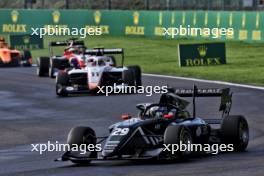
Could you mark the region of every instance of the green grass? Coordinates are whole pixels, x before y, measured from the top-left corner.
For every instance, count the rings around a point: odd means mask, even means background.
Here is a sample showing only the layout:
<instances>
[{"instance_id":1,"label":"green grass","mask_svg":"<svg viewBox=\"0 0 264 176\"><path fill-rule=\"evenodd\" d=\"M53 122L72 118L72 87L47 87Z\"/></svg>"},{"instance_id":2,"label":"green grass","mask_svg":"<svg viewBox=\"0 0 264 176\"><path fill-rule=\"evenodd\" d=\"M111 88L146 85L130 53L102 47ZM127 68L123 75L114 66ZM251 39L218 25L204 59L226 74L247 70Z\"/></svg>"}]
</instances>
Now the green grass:
<instances>
[{"instance_id":1,"label":"green grass","mask_svg":"<svg viewBox=\"0 0 264 176\"><path fill-rule=\"evenodd\" d=\"M115 37L101 36L99 37L90 37L85 39L86 45L89 47L95 47L116 48L120 47L125 49L125 65L132 65L136 64L140 65L145 73L151 73L173 75L206 79L227 81L237 83L243 83L264 86L264 44L253 44L237 42L226 42L227 61L227 65L213 66L189 67L178 67L178 56L177 45L180 43L193 43L201 41L183 40L148 39L147 38L127 37ZM45 43L46 49L32 51L33 57L43 56L48 55L47 43L52 40L63 40L63 38L46 38Z\"/></svg>"}]
</instances>

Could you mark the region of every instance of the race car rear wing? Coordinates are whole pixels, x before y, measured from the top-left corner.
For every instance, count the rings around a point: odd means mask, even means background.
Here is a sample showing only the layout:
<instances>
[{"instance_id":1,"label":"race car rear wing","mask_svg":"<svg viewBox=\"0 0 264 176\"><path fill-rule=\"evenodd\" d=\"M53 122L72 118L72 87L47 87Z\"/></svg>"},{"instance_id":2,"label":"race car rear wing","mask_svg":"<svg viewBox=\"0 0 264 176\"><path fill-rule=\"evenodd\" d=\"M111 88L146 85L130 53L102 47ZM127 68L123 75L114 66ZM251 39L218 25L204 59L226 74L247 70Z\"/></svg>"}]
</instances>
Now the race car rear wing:
<instances>
[{"instance_id":1,"label":"race car rear wing","mask_svg":"<svg viewBox=\"0 0 264 176\"><path fill-rule=\"evenodd\" d=\"M121 64L123 67L124 61L124 49L122 48L95 48L91 49L87 49L85 53L91 55L101 56L105 55L114 54L121 54L122 58Z\"/></svg>"},{"instance_id":2,"label":"race car rear wing","mask_svg":"<svg viewBox=\"0 0 264 176\"><path fill-rule=\"evenodd\" d=\"M75 39L77 38L74 38L64 41L50 42L49 45L50 56L53 56L53 49L51 48L55 47L64 46L70 48L68 47L77 46L85 46L84 41L80 41Z\"/></svg>"},{"instance_id":3,"label":"race car rear wing","mask_svg":"<svg viewBox=\"0 0 264 176\"><path fill-rule=\"evenodd\" d=\"M226 89L213 88L199 89L196 87L193 88L195 89L175 89L175 94L176 94L182 97L192 97L195 93L195 97L215 97L222 96L224 90L225 91Z\"/></svg>"},{"instance_id":4,"label":"race car rear wing","mask_svg":"<svg viewBox=\"0 0 264 176\"><path fill-rule=\"evenodd\" d=\"M232 92L230 92L230 88L218 89L220 88L214 88L198 89L196 85L195 86L194 84L193 89L172 89L168 91L172 91L177 95L181 97L192 97L193 99L193 117L197 116L196 115L196 102L195 104L196 97L221 97L221 101L219 109L219 111L223 111L222 117L228 115L231 109L232 101Z\"/></svg>"},{"instance_id":5,"label":"race car rear wing","mask_svg":"<svg viewBox=\"0 0 264 176\"><path fill-rule=\"evenodd\" d=\"M50 41L49 46L66 46L73 45L71 46L79 45L83 45L84 47L84 41L58 41L56 42L51 42Z\"/></svg>"}]
</instances>

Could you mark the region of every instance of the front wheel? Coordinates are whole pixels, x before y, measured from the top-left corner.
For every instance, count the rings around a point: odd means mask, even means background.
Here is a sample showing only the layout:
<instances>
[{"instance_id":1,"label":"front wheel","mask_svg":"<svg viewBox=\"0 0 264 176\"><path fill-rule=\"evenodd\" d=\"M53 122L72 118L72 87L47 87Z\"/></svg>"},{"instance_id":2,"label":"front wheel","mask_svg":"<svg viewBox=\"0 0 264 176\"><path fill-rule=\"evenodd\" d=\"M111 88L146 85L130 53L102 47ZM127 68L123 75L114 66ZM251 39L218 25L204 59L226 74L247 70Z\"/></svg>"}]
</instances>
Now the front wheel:
<instances>
[{"instance_id":1,"label":"front wheel","mask_svg":"<svg viewBox=\"0 0 264 176\"><path fill-rule=\"evenodd\" d=\"M87 150L87 146L91 144L96 145L96 135L93 129L89 127L84 127L80 126L71 129L68 135L67 142L71 147L76 147L76 146L80 147L84 145L86 148ZM92 161L91 160L70 160L74 163L81 164L88 164ZM92 151L92 152L87 151L88 155L86 155L87 157L87 159L91 158L95 158L97 157L97 153L96 151Z\"/></svg>"},{"instance_id":2,"label":"front wheel","mask_svg":"<svg viewBox=\"0 0 264 176\"><path fill-rule=\"evenodd\" d=\"M40 77L46 76L47 72L48 74L49 68L49 62L50 58L48 57L41 57L37 58L37 67L38 65L37 70L37 75Z\"/></svg>"},{"instance_id":3,"label":"front wheel","mask_svg":"<svg viewBox=\"0 0 264 176\"><path fill-rule=\"evenodd\" d=\"M31 67L32 65L32 56L30 51L28 50L24 50L24 53L22 59L22 65L25 67Z\"/></svg>"},{"instance_id":4,"label":"front wheel","mask_svg":"<svg viewBox=\"0 0 264 176\"><path fill-rule=\"evenodd\" d=\"M61 97L65 97L69 95L68 94L66 88L69 84L69 78L67 72L59 72L56 78L56 94Z\"/></svg>"},{"instance_id":5,"label":"front wheel","mask_svg":"<svg viewBox=\"0 0 264 176\"><path fill-rule=\"evenodd\" d=\"M193 138L190 130L186 126L180 125L171 125L167 127L164 134L164 144L170 144L178 146L178 150L174 152L175 153L170 152L171 158L185 158L191 155L191 151L188 150L188 147L184 148L182 149L184 150L180 150L180 145L184 146L191 145L193 142Z\"/></svg>"},{"instance_id":6,"label":"front wheel","mask_svg":"<svg viewBox=\"0 0 264 176\"><path fill-rule=\"evenodd\" d=\"M123 71L123 75L122 75L124 83L128 85L129 86L135 86L135 82L134 79L135 81L134 74L134 73L132 69L128 69Z\"/></svg>"},{"instance_id":7,"label":"front wheel","mask_svg":"<svg viewBox=\"0 0 264 176\"><path fill-rule=\"evenodd\" d=\"M133 71L134 77L135 86L138 88L138 87L143 85L142 84L141 76L142 78L141 74L142 76L141 69L138 65L133 65L135 66L128 66L128 69L131 69Z\"/></svg>"}]
</instances>

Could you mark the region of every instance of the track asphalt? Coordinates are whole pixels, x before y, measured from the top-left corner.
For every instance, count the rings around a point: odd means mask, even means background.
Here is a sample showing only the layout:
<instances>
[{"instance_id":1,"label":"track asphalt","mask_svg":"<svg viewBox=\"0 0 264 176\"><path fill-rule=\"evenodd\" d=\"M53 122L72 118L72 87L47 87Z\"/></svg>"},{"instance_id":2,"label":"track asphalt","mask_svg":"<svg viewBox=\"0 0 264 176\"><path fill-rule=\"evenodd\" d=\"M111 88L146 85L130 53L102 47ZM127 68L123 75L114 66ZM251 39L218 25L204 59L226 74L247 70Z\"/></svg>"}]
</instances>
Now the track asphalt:
<instances>
[{"instance_id":1,"label":"track asphalt","mask_svg":"<svg viewBox=\"0 0 264 176\"><path fill-rule=\"evenodd\" d=\"M94 128L98 135L106 135L108 131L108 126L115 122L119 121L121 113L128 113L136 115L137 111L135 107L136 103L149 102L158 102L160 95L154 95L150 97L140 94L129 95L97 96L79 96L63 98L58 98L55 94L55 80L48 78L40 78L36 76L36 68L2 68L0 78L0 176L29 176L33 175L44 176L75 176L79 175L92 176L98 175L99 176L107 175L120 176L134 176L138 175L147 176L186 176L218 176L222 175L229 176L262 176L264 173L264 91L246 88L234 87L230 86L233 93L233 107L230 113L235 115L242 114L248 119L250 130L250 142L247 151L242 153L228 153L217 155L203 157L193 158L186 162L166 163L157 163L122 161L97 161L87 166L80 166L67 162L53 162L55 158L60 157L62 153L58 152L48 152L41 155L35 152L31 152L31 144L42 143L47 143L48 140L53 142L58 141L62 143L66 142L67 134L72 127L79 125L86 125ZM212 88L221 87L228 87L223 85L168 78L161 78L149 76L143 76L143 85L168 85L181 88L192 88L193 83L202 88L208 87ZM209 118L219 115L218 110L219 100L212 98L199 98L197 101L197 115L204 116Z\"/></svg>"}]
</instances>

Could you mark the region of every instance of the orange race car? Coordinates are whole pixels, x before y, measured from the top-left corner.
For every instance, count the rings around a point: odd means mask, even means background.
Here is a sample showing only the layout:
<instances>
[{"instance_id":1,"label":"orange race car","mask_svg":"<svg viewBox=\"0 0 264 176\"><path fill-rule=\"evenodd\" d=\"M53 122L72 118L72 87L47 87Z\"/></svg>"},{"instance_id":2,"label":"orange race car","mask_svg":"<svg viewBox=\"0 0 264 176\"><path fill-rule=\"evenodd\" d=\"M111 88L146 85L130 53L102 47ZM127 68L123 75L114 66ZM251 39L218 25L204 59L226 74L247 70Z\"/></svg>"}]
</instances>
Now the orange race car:
<instances>
[{"instance_id":1,"label":"orange race car","mask_svg":"<svg viewBox=\"0 0 264 176\"><path fill-rule=\"evenodd\" d=\"M23 55L19 50L13 49L11 49L5 41L6 40L2 37L0 37L0 67L5 66L21 66L19 65L26 66L31 66L32 64L32 58L31 54L29 50L24 50Z\"/></svg>"}]
</instances>

